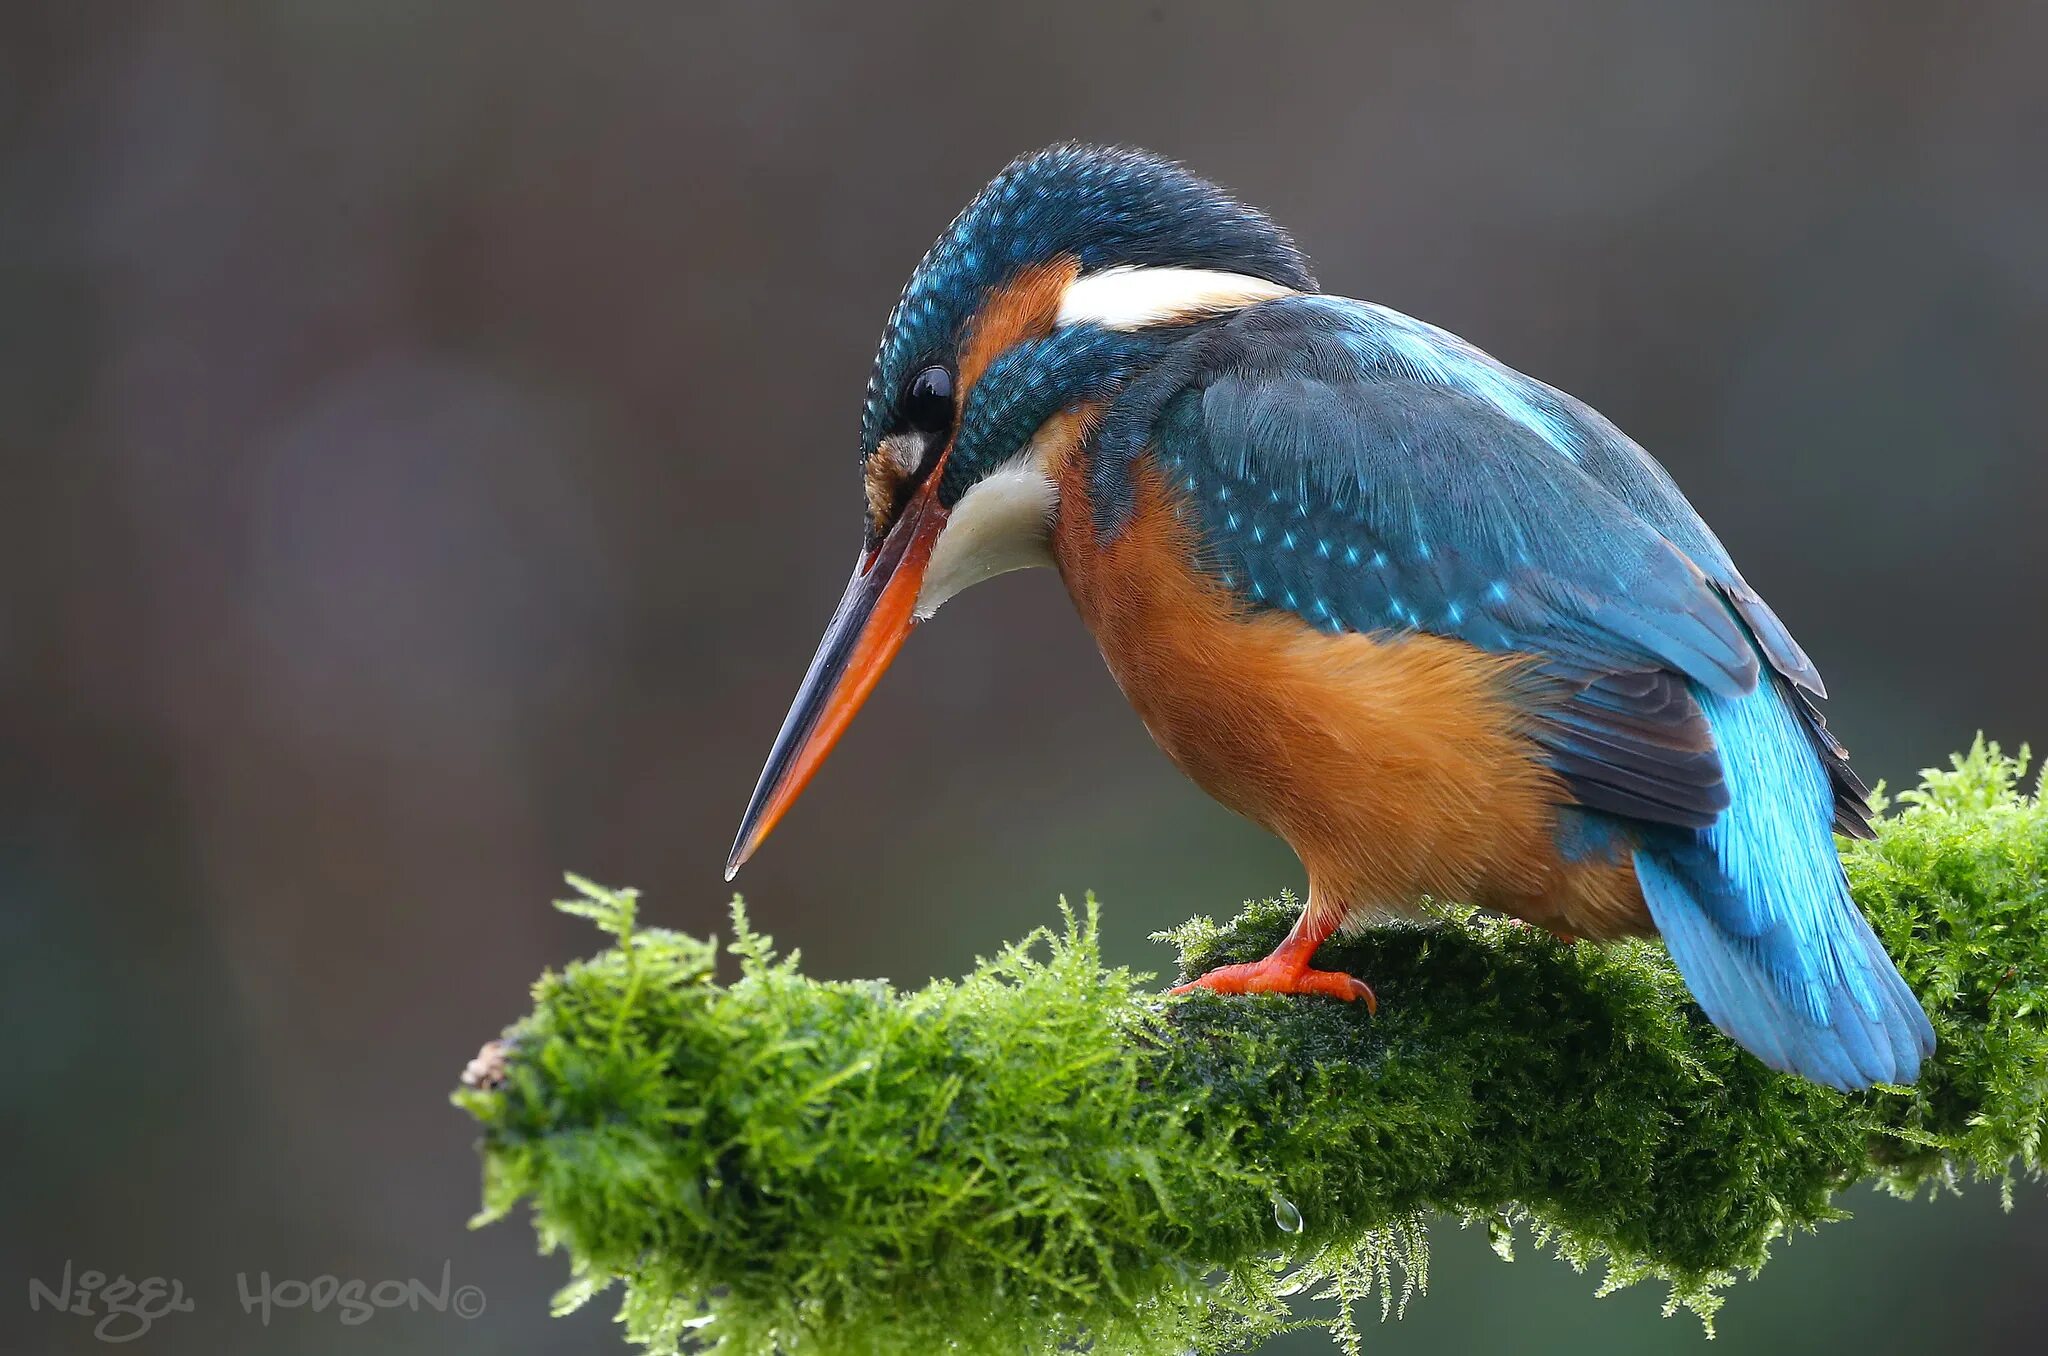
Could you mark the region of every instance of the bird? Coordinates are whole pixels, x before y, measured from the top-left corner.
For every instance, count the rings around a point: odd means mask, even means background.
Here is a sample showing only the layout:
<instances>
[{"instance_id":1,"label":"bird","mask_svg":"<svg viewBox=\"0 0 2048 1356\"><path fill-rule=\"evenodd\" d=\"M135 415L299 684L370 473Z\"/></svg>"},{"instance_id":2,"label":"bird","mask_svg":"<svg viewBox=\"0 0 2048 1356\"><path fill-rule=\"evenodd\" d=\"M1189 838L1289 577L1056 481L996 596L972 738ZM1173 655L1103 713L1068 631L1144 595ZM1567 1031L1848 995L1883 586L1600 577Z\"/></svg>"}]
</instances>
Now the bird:
<instances>
[{"instance_id":1,"label":"bird","mask_svg":"<svg viewBox=\"0 0 2048 1356\"><path fill-rule=\"evenodd\" d=\"M1054 568L1121 690L1165 755L1212 798L1286 841L1307 871L1305 904L1287 936L1263 961L1219 967L1175 991L1320 996L1378 1006L1366 980L1312 964L1327 938L1434 898L1464 901L1580 941L1658 935L1705 1016L1767 1066L1842 1090L1913 1083L1935 1044L1929 1019L1850 896L1834 835L1871 836L1868 793L1816 705L1826 692L1816 667L1657 461L1598 412L1444 330L1381 305L1324 293L1294 239L1265 214L1172 160L1132 148L1063 143L1013 160L971 200L926 252L889 315L862 405L863 538L855 567L759 777L726 868L730 881L807 786L915 627L972 584L1024 567Z\"/></svg>"}]
</instances>

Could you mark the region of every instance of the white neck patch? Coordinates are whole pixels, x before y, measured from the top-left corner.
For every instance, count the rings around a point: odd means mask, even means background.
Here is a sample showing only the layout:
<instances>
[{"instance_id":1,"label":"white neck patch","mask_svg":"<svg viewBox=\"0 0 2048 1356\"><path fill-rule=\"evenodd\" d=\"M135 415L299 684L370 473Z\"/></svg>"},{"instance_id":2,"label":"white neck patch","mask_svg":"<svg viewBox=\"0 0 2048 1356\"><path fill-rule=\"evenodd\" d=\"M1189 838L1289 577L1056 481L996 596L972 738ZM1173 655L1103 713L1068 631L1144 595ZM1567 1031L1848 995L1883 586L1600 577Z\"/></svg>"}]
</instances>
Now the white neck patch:
<instances>
[{"instance_id":1,"label":"white neck patch","mask_svg":"<svg viewBox=\"0 0 2048 1356\"><path fill-rule=\"evenodd\" d=\"M970 487L951 511L935 545L912 613L918 621L928 620L946 601L972 585L1014 570L1055 565L1049 536L1058 501L1058 487L1046 472L1043 449L1036 438L1013 458Z\"/></svg>"},{"instance_id":2,"label":"white neck patch","mask_svg":"<svg viewBox=\"0 0 2048 1356\"><path fill-rule=\"evenodd\" d=\"M1077 279L1063 294L1055 321L1060 326L1089 322L1112 330L1129 331L1231 310L1293 294L1294 289L1247 275L1204 269L1163 267L1119 267Z\"/></svg>"}]
</instances>

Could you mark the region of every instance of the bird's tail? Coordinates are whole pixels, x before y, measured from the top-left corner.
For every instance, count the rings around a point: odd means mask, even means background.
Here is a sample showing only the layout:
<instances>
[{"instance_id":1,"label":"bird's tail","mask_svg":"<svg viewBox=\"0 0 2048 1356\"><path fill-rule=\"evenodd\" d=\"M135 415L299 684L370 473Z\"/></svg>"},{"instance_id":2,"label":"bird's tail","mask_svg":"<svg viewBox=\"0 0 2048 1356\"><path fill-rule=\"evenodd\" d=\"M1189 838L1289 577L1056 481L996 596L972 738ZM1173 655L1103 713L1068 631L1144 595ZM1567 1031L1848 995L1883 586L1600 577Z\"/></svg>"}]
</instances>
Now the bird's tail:
<instances>
[{"instance_id":1,"label":"bird's tail","mask_svg":"<svg viewBox=\"0 0 2048 1356\"><path fill-rule=\"evenodd\" d=\"M1715 1024L1769 1066L1849 1091L1878 1083L1910 1084L1935 1043L1926 1016L1851 898L1832 836L1833 790L1780 678L1767 674L1753 693L1731 700L1694 687L1720 750L1731 802L1713 827L1698 833L1645 841L1633 858L1644 897L1675 963L1704 1011Z\"/></svg>"}]
</instances>

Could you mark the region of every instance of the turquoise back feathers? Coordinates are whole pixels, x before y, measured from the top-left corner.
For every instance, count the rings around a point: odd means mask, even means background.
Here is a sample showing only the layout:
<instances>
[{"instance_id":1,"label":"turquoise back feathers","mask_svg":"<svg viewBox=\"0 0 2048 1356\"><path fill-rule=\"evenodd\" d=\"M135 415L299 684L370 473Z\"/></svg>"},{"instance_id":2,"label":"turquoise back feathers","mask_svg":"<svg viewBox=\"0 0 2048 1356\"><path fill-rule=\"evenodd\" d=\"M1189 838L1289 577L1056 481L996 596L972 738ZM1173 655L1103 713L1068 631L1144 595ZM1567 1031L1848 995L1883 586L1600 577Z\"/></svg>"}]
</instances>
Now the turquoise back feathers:
<instances>
[{"instance_id":1,"label":"turquoise back feathers","mask_svg":"<svg viewBox=\"0 0 2048 1356\"><path fill-rule=\"evenodd\" d=\"M1831 834L1868 831L1864 792L1811 700L1823 690L1813 665L1662 470L1635 444L1582 403L1513 371L1444 332L1377 306L1317 295L1267 303L1210 323L1124 393L1106 418L1095 471L1100 529L1114 534L1140 459L1151 457L1199 529L1204 564L1251 608L1284 611L1325 632L1426 632L1534 658L1527 691L1532 735L1572 797L1560 821L1560 852L1585 853L1589 840L1621 845L1632 854L1651 914L1708 1015L1767 1063L1842 1088L1912 1080L1933 1042L1926 1019L1850 901Z\"/></svg>"}]
</instances>

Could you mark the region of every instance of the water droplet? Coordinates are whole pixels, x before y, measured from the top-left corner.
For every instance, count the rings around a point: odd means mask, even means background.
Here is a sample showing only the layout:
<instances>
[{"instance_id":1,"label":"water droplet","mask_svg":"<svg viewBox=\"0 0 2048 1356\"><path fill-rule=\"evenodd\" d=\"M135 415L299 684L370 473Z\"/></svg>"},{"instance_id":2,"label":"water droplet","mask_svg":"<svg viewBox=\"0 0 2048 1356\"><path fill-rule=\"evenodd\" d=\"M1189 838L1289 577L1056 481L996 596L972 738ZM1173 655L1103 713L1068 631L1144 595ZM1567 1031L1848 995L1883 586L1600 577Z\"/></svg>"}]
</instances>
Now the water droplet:
<instances>
[{"instance_id":1,"label":"water droplet","mask_svg":"<svg viewBox=\"0 0 2048 1356\"><path fill-rule=\"evenodd\" d=\"M1298 1208L1290 1201L1276 1194L1273 1198L1273 1211L1276 1225L1284 1232L1291 1234L1301 1233L1303 1227L1303 1218Z\"/></svg>"}]
</instances>

